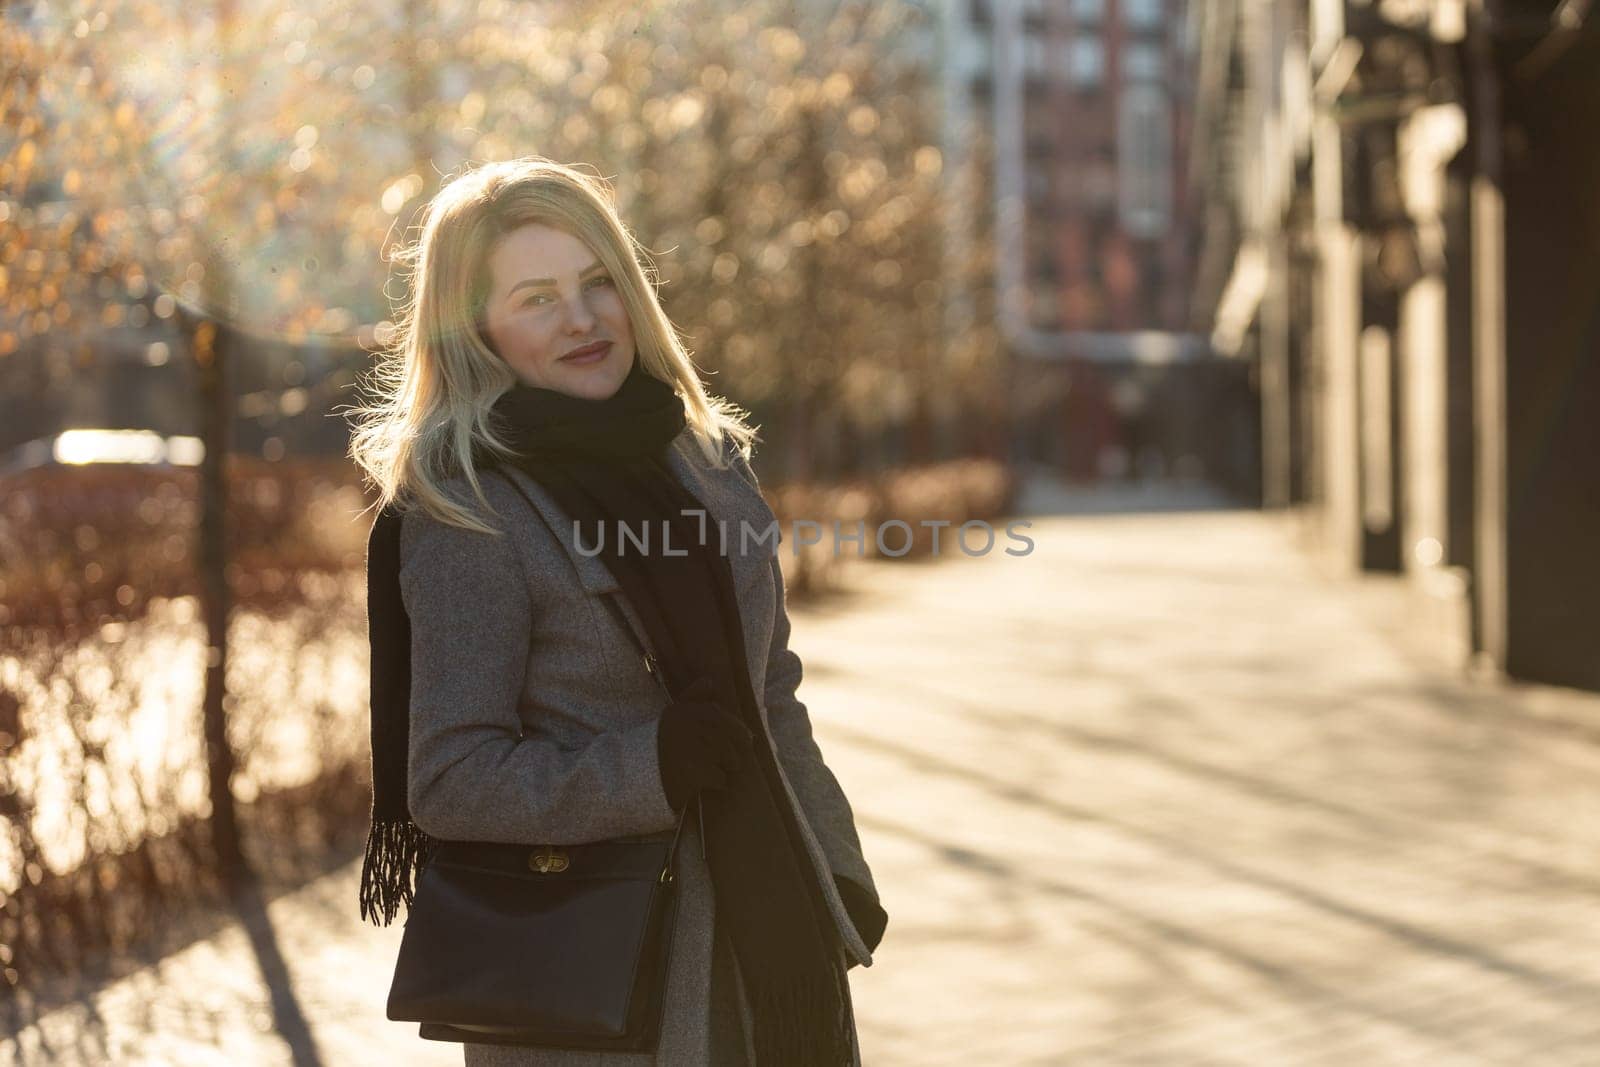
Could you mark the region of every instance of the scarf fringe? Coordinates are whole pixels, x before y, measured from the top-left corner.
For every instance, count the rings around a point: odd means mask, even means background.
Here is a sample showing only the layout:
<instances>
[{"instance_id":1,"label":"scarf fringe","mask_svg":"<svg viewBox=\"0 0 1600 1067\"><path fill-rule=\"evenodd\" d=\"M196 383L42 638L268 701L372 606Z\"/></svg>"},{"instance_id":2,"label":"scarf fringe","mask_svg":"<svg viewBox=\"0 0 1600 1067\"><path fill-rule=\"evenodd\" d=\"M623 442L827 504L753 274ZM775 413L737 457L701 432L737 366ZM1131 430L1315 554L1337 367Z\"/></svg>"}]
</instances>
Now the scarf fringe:
<instances>
[{"instance_id":1,"label":"scarf fringe","mask_svg":"<svg viewBox=\"0 0 1600 1067\"><path fill-rule=\"evenodd\" d=\"M754 1021L755 1062L763 1067L846 1067L853 1062L850 1022L846 1017L846 997L838 985L847 980L840 965L830 965L825 977L792 978L780 984L764 980L746 984Z\"/></svg>"},{"instance_id":2,"label":"scarf fringe","mask_svg":"<svg viewBox=\"0 0 1600 1067\"><path fill-rule=\"evenodd\" d=\"M414 899L416 878L432 847L432 839L408 820L375 820L369 833L361 879L360 898L362 919L386 927L394 920L402 900L409 908Z\"/></svg>"}]
</instances>

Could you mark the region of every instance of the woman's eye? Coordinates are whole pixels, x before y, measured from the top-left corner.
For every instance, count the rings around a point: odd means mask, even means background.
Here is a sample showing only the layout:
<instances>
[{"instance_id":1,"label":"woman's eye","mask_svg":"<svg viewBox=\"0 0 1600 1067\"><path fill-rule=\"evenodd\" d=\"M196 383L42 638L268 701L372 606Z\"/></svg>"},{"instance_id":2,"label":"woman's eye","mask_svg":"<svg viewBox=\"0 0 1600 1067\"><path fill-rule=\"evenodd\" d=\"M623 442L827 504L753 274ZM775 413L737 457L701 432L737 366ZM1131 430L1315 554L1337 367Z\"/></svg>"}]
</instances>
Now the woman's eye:
<instances>
[{"instance_id":1,"label":"woman's eye","mask_svg":"<svg viewBox=\"0 0 1600 1067\"><path fill-rule=\"evenodd\" d=\"M547 293L537 293L530 296L520 307L527 308L535 306L540 302L550 299ZM602 275L590 280L588 287L599 285L609 286L613 285L613 280L608 276Z\"/></svg>"}]
</instances>

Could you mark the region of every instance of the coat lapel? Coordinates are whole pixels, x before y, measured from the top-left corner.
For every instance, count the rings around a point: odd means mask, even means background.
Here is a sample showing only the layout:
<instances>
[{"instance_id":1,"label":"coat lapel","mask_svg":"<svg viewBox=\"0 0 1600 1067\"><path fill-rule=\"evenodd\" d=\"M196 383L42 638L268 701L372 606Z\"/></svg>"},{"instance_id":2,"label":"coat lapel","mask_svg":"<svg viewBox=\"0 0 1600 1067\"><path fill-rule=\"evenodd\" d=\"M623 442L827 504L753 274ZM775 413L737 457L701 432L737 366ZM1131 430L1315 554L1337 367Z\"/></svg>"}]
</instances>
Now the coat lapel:
<instances>
[{"instance_id":1,"label":"coat lapel","mask_svg":"<svg viewBox=\"0 0 1600 1067\"><path fill-rule=\"evenodd\" d=\"M718 479L706 468L691 429L686 428L672 443L667 454L667 464L683 485L709 510L708 535L716 545L718 519L726 524L730 563L733 569L736 590L748 589L752 580L759 579L756 568L766 569L769 557L759 551L748 555L740 552L740 520L754 521L757 516L740 507L739 499L726 487L745 488L745 484L736 472L728 471L728 479ZM533 507L569 558L581 587L591 595L614 596L637 640L644 648L655 651L642 623L609 567L599 556L580 552L571 520L544 487L526 473L513 468L506 471L532 503ZM747 648L753 656L757 633L745 611L740 610ZM756 681L755 663L747 663L754 685Z\"/></svg>"},{"instance_id":2,"label":"coat lapel","mask_svg":"<svg viewBox=\"0 0 1600 1067\"><path fill-rule=\"evenodd\" d=\"M596 594L618 591L620 585L599 555L591 555L580 552L575 540L573 523L543 486L523 471L514 468L502 467L508 477L515 479L517 485L533 505L535 510L566 553L574 568L580 584L587 593Z\"/></svg>"}]
</instances>

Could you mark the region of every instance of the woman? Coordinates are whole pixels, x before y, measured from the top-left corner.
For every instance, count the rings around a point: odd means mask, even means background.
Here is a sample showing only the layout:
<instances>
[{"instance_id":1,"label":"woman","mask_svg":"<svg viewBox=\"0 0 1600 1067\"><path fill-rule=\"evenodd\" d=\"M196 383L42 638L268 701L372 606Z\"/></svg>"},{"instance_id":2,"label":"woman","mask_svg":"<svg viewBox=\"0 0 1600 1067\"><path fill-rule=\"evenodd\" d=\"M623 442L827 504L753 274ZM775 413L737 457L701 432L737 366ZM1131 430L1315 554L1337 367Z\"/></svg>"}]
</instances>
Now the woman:
<instances>
[{"instance_id":1,"label":"woman","mask_svg":"<svg viewBox=\"0 0 1600 1067\"><path fill-rule=\"evenodd\" d=\"M375 523L368 578L383 558L397 558L398 582L368 581L373 638L374 823L362 888L363 914L392 919L428 838L553 845L668 835L686 805L699 800L677 855L678 906L656 1064L860 1064L845 970L870 963L886 922L846 798L821 756L797 691L802 671L790 635L771 513L747 460L753 433L735 406L707 394L646 273L647 257L618 218L607 183L581 170L536 158L479 167L449 182L428 206L418 243L407 252L414 294L351 451L381 491L380 507L402 516L386 550ZM467 1065L640 1064L650 1055L559 1051L466 1043ZM382 722L381 706L409 710ZM387 670L409 652L409 670Z\"/></svg>"}]
</instances>

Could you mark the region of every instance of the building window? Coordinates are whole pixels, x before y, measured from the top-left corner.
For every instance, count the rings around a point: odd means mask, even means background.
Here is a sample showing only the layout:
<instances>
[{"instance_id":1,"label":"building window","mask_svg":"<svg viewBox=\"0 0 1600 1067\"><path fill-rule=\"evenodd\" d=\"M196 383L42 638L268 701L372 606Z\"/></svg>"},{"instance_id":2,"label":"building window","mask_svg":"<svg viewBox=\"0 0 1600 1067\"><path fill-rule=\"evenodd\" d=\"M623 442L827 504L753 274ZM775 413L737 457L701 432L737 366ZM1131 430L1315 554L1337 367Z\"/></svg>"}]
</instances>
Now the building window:
<instances>
[{"instance_id":1,"label":"building window","mask_svg":"<svg viewBox=\"0 0 1600 1067\"><path fill-rule=\"evenodd\" d=\"M1146 41L1137 41L1129 44L1123 52L1123 77L1129 82L1157 82L1163 79L1165 72L1164 54L1160 45Z\"/></svg>"},{"instance_id":2,"label":"building window","mask_svg":"<svg viewBox=\"0 0 1600 1067\"><path fill-rule=\"evenodd\" d=\"M1097 36L1075 36L1069 44L1069 70L1072 83L1079 88L1097 87L1103 83L1105 60L1103 43Z\"/></svg>"},{"instance_id":3,"label":"building window","mask_svg":"<svg viewBox=\"0 0 1600 1067\"><path fill-rule=\"evenodd\" d=\"M1077 201L1095 210L1104 211L1115 205L1117 191L1116 173L1111 161L1111 152L1105 152L1103 158L1079 161L1074 178L1074 193Z\"/></svg>"},{"instance_id":4,"label":"building window","mask_svg":"<svg viewBox=\"0 0 1600 1067\"><path fill-rule=\"evenodd\" d=\"M1054 141L1060 127L1061 117L1052 107L1053 101L1041 92L1031 92L1026 95L1024 103L1024 126L1025 136L1030 140L1042 139Z\"/></svg>"},{"instance_id":5,"label":"building window","mask_svg":"<svg viewBox=\"0 0 1600 1067\"><path fill-rule=\"evenodd\" d=\"M1172 165L1171 156L1171 111L1165 93L1153 86L1133 86L1122 95L1118 118L1118 207L1121 226L1132 236L1146 238L1158 237L1168 229L1171 208Z\"/></svg>"},{"instance_id":6,"label":"building window","mask_svg":"<svg viewBox=\"0 0 1600 1067\"><path fill-rule=\"evenodd\" d=\"M1138 29L1155 29L1162 25L1165 15L1165 8L1163 0L1122 0L1121 7L1124 21L1128 26Z\"/></svg>"},{"instance_id":7,"label":"building window","mask_svg":"<svg viewBox=\"0 0 1600 1067\"><path fill-rule=\"evenodd\" d=\"M1031 76L1041 76L1045 74L1050 64L1046 40L1036 35L1031 35L1023 39L1024 71Z\"/></svg>"},{"instance_id":8,"label":"building window","mask_svg":"<svg viewBox=\"0 0 1600 1067\"><path fill-rule=\"evenodd\" d=\"M1027 242L1027 257L1029 268L1029 277L1034 280L1053 283L1058 279L1059 275L1055 252L1054 235L1050 230L1033 229L1029 234Z\"/></svg>"},{"instance_id":9,"label":"building window","mask_svg":"<svg viewBox=\"0 0 1600 1067\"><path fill-rule=\"evenodd\" d=\"M1081 23L1090 23L1097 22L1103 17L1104 0L1072 0L1070 8L1071 17L1075 21Z\"/></svg>"},{"instance_id":10,"label":"building window","mask_svg":"<svg viewBox=\"0 0 1600 1067\"><path fill-rule=\"evenodd\" d=\"M1049 281L1039 281L1030 286L1030 321L1037 327L1045 329L1058 329L1061 322L1061 306L1058 286Z\"/></svg>"}]
</instances>

